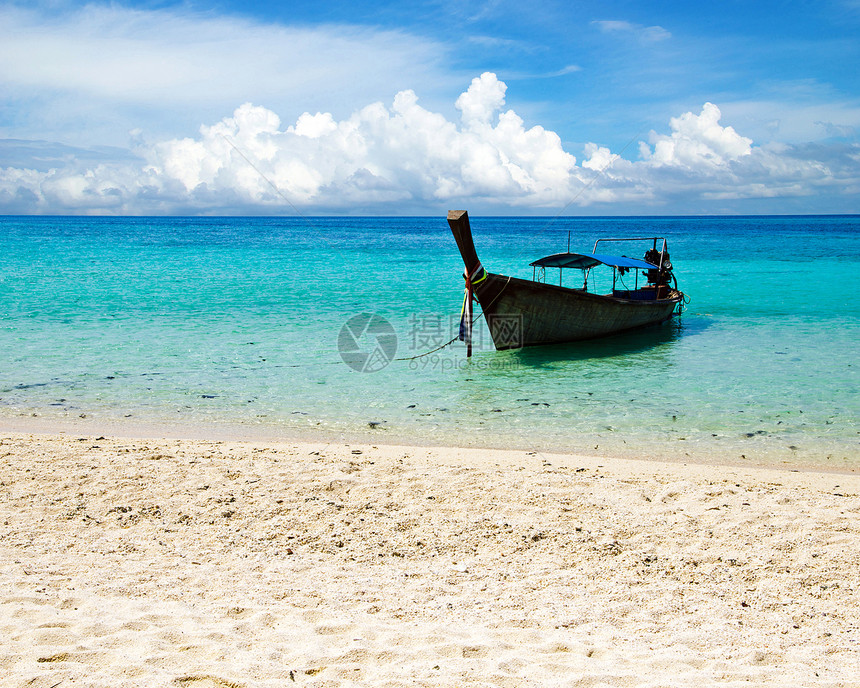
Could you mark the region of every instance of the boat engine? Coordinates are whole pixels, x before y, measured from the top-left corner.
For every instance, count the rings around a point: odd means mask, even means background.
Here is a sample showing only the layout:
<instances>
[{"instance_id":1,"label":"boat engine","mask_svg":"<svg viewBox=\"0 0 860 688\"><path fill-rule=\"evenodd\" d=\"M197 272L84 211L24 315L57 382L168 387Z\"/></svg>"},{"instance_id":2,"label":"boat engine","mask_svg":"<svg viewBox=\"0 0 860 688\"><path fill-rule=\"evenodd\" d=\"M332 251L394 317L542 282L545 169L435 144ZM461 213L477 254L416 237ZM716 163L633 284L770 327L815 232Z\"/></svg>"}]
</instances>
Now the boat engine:
<instances>
[{"instance_id":1,"label":"boat engine","mask_svg":"<svg viewBox=\"0 0 860 688\"><path fill-rule=\"evenodd\" d=\"M662 252L655 249L649 249L644 256L644 260L649 263L659 266L659 269L650 269L646 271L648 282L657 286L668 285L672 275L672 266L668 251Z\"/></svg>"}]
</instances>

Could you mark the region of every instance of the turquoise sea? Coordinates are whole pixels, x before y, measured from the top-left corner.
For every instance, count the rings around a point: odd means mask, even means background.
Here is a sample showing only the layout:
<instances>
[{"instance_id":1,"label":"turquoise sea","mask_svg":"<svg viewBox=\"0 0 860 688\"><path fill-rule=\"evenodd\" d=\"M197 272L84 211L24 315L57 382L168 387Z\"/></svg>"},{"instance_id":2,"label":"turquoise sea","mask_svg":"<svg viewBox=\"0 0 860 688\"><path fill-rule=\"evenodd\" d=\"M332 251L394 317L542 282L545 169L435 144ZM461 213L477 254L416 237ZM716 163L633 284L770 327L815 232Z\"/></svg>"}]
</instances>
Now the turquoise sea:
<instances>
[{"instance_id":1,"label":"turquoise sea","mask_svg":"<svg viewBox=\"0 0 860 688\"><path fill-rule=\"evenodd\" d=\"M337 347L343 326L353 316L373 313L389 322L396 337L396 359L410 358L445 343L455 334L463 292L462 264L442 211L437 218L142 218L2 217L0 227L0 422L37 417L43 422L83 418L108 425L141 423L193 430L221 428L244 436L358 438L382 442L504 447L660 458L850 467L860 466L858 379L860 328L860 217L471 218L478 253L487 270L531 278L530 260L566 249L589 251L600 236L666 236L680 287L690 298L682 317L637 333L587 343L494 352L482 320L476 328L476 355L468 362L460 341L423 358L377 362L372 372L358 372L344 363ZM360 352L374 339L357 338Z\"/></svg>"}]
</instances>

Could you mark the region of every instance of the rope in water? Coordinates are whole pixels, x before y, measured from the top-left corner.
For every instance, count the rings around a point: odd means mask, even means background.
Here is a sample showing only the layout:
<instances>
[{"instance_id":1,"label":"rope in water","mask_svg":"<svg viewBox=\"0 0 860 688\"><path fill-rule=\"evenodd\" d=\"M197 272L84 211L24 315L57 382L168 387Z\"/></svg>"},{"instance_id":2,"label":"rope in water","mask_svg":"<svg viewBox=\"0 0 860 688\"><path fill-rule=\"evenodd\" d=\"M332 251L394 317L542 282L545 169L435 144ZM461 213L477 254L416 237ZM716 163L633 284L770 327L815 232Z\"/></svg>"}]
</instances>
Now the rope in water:
<instances>
[{"instance_id":1,"label":"rope in water","mask_svg":"<svg viewBox=\"0 0 860 688\"><path fill-rule=\"evenodd\" d=\"M449 346L460 339L459 334L443 344L423 353L414 356L393 358L391 361L409 361L422 358L441 350ZM325 361L327 362L300 364L291 364L274 366L272 367L295 368L310 367L318 365L341 365L343 361ZM486 309L494 304L505 290L511 281L511 277L509 275L504 285L497 295L487 304ZM486 311L482 309L481 313L478 314L473 322L473 324L485 316Z\"/></svg>"}]
</instances>

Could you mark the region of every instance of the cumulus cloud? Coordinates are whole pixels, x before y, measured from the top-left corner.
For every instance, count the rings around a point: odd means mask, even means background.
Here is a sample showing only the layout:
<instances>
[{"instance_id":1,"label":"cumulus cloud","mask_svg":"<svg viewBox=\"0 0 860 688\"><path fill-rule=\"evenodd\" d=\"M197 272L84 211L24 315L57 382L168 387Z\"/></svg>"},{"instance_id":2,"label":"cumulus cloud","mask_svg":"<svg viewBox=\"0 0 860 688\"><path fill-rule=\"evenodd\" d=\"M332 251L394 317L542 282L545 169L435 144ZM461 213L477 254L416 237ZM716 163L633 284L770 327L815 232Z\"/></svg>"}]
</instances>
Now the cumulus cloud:
<instances>
[{"instance_id":1,"label":"cumulus cloud","mask_svg":"<svg viewBox=\"0 0 860 688\"><path fill-rule=\"evenodd\" d=\"M575 168L576 158L563 150L559 136L540 127L527 128L514 111L503 111L506 86L491 73L477 77L455 103L462 116L458 124L420 106L417 95L409 90L398 93L389 109L381 103L370 104L343 121L336 121L330 113L302 114L294 125L283 128L276 114L262 107L244 104L231 116L210 127L201 128L200 138L165 141L149 151L149 173L181 182L187 193L203 197L231 198L245 203L282 204L285 197L294 203L346 210L350 205L401 201L409 203L472 197L493 198L508 195L514 204L525 197L535 204L559 202L567 180Z\"/></svg>"},{"instance_id":2,"label":"cumulus cloud","mask_svg":"<svg viewBox=\"0 0 860 688\"><path fill-rule=\"evenodd\" d=\"M720 108L706 102L699 113L689 112L670 119L667 133L652 132L640 145L638 161L628 160L593 142L584 146L582 162L564 148L559 135L540 126L527 126L518 114L505 106L507 86L490 72L476 77L454 103L460 117L454 121L421 105L412 89L398 92L389 106L375 101L341 120L326 112L305 112L287 126L273 110L248 102L220 121L200 128L199 136L166 140L140 147L137 166L120 159L96 165L74 161L45 170L18 166L0 170L0 212L218 213L288 211L288 204L303 211L334 213L367 212L389 213L440 212L453 205L495 212L556 212L567 206L593 212L686 212L725 207L712 204L744 199L795 199L822 193L855 201L860 175L860 146L823 147L760 146L722 122Z\"/></svg>"},{"instance_id":3,"label":"cumulus cloud","mask_svg":"<svg viewBox=\"0 0 860 688\"><path fill-rule=\"evenodd\" d=\"M685 166L693 170L704 165L719 166L751 154L752 150L752 140L737 134L731 126L720 126L721 112L717 106L709 102L704 105L700 116L690 112L670 120L671 135L662 135L652 132L650 139L654 148L652 152L649 146L640 147L644 158L652 161L657 165Z\"/></svg>"}]
</instances>

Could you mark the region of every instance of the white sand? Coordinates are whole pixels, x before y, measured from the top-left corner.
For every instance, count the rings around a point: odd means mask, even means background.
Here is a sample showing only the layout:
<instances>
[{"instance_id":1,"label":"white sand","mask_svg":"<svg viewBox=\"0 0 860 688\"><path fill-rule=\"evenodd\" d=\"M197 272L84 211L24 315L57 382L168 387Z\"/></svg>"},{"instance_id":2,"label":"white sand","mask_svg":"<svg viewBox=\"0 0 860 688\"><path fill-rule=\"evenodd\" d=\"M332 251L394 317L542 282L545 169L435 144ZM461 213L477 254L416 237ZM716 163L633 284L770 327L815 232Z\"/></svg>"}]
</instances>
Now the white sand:
<instances>
[{"instance_id":1,"label":"white sand","mask_svg":"<svg viewBox=\"0 0 860 688\"><path fill-rule=\"evenodd\" d=\"M5 434L0 443L0 687L230 686L860 686L860 476L695 466L487 451L334 445L233 443Z\"/></svg>"}]
</instances>

